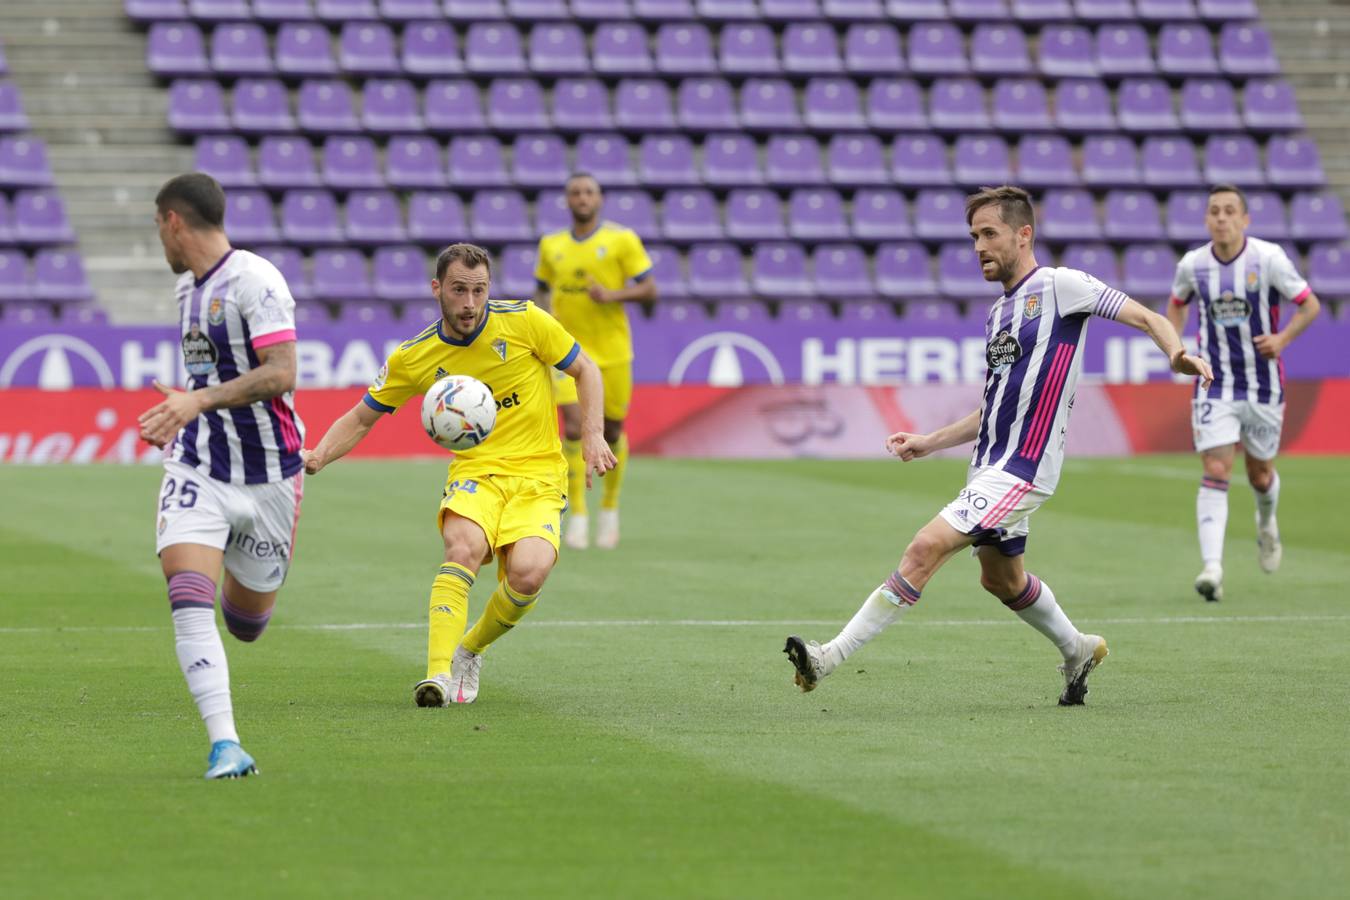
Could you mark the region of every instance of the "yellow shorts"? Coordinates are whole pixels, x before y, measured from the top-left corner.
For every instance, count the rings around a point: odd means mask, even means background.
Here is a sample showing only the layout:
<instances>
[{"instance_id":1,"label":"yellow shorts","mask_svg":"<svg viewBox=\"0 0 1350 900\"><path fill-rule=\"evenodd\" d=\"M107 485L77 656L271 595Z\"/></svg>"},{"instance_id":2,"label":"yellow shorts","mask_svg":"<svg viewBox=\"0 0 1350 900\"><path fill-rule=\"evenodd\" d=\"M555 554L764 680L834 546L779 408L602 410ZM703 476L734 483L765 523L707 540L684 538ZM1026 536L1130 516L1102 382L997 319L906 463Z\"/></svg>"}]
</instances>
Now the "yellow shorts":
<instances>
[{"instance_id":1,"label":"yellow shorts","mask_svg":"<svg viewBox=\"0 0 1350 900\"><path fill-rule=\"evenodd\" d=\"M443 529L446 515L451 512L475 522L484 530L489 546L489 553L484 562L488 562L493 554L523 538L538 537L548 541L557 554L561 519L566 503L562 489L547 482L525 477L504 475L490 475L480 479L455 479L447 481L438 515L438 527Z\"/></svg>"},{"instance_id":2,"label":"yellow shorts","mask_svg":"<svg viewBox=\"0 0 1350 900\"><path fill-rule=\"evenodd\" d=\"M631 360L600 368L604 393L603 412L604 418L619 421L626 419L633 392L633 385ZM554 393L555 403L560 406L579 403L575 380L564 373L554 370Z\"/></svg>"}]
</instances>

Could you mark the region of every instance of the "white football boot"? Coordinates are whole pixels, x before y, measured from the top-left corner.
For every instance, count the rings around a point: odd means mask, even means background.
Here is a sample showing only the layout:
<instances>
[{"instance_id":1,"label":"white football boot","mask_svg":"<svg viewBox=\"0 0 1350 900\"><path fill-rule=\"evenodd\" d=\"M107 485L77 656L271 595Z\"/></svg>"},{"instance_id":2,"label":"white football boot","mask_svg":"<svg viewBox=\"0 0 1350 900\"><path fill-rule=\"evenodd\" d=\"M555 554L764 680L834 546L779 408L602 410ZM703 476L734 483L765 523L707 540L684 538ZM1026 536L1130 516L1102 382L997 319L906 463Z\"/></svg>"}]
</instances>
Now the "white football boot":
<instances>
[{"instance_id":1,"label":"white football boot","mask_svg":"<svg viewBox=\"0 0 1350 900\"><path fill-rule=\"evenodd\" d=\"M563 542L564 546L573 550L585 550L589 545L589 523L588 516L584 514L569 514L566 518L564 527Z\"/></svg>"},{"instance_id":2,"label":"white football boot","mask_svg":"<svg viewBox=\"0 0 1350 900\"><path fill-rule=\"evenodd\" d=\"M1065 688L1059 699L1059 705L1064 706L1083 705L1088 692L1087 677L1106 658L1109 653L1105 639L1098 635L1082 634L1079 638L1077 651L1058 668L1064 676Z\"/></svg>"},{"instance_id":3,"label":"white football boot","mask_svg":"<svg viewBox=\"0 0 1350 900\"><path fill-rule=\"evenodd\" d=\"M601 509L597 522L596 547L602 549L614 549L618 546L620 533L619 526L619 511L615 509Z\"/></svg>"},{"instance_id":4,"label":"white football boot","mask_svg":"<svg viewBox=\"0 0 1350 900\"><path fill-rule=\"evenodd\" d=\"M787 638L784 650L795 669L794 682L804 693L814 690L821 679L829 675L835 667L830 661L829 656L817 641L806 641L794 634Z\"/></svg>"},{"instance_id":5,"label":"white football boot","mask_svg":"<svg viewBox=\"0 0 1350 900\"><path fill-rule=\"evenodd\" d=\"M473 703L478 695L480 670L482 665L482 656L469 651L462 646L457 647L452 658L449 699L451 703L462 704Z\"/></svg>"},{"instance_id":6,"label":"white football boot","mask_svg":"<svg viewBox=\"0 0 1350 900\"><path fill-rule=\"evenodd\" d=\"M449 675L445 673L439 673L418 683L414 688L414 699L417 706L422 707L443 707L448 705L448 697L450 696L451 680Z\"/></svg>"},{"instance_id":7,"label":"white football boot","mask_svg":"<svg viewBox=\"0 0 1350 900\"><path fill-rule=\"evenodd\" d=\"M1261 569L1267 573L1272 573L1279 569L1282 558L1282 546L1276 519L1272 516L1270 520L1263 525L1258 514L1257 519L1257 533L1258 559Z\"/></svg>"},{"instance_id":8,"label":"white football boot","mask_svg":"<svg viewBox=\"0 0 1350 900\"><path fill-rule=\"evenodd\" d=\"M1219 602L1223 595L1223 570L1221 565L1216 562L1206 563L1202 571L1195 580L1194 585L1196 591L1208 602Z\"/></svg>"}]
</instances>

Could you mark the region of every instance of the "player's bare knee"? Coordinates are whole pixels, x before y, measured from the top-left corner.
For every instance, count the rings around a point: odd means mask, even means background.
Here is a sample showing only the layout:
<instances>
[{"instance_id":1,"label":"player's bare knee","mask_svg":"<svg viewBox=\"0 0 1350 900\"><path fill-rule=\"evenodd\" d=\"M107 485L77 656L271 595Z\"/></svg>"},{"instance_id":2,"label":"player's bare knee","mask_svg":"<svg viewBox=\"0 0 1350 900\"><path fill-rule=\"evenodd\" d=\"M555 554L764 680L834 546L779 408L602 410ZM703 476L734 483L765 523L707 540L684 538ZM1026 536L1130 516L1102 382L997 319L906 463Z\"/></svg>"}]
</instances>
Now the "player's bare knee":
<instances>
[{"instance_id":1,"label":"player's bare knee","mask_svg":"<svg viewBox=\"0 0 1350 900\"><path fill-rule=\"evenodd\" d=\"M565 439L572 441L579 441L582 437L581 417L579 406L574 403L560 407L563 421L563 431Z\"/></svg>"},{"instance_id":2,"label":"player's bare knee","mask_svg":"<svg viewBox=\"0 0 1350 900\"><path fill-rule=\"evenodd\" d=\"M1254 460L1248 456L1247 463L1247 473L1249 482L1254 489L1262 493L1268 492L1273 482L1275 471L1271 461L1265 460Z\"/></svg>"},{"instance_id":3,"label":"player's bare knee","mask_svg":"<svg viewBox=\"0 0 1350 900\"><path fill-rule=\"evenodd\" d=\"M534 595L541 591L552 566L536 565L509 568L507 576L507 583L511 590L519 594Z\"/></svg>"},{"instance_id":4,"label":"player's bare knee","mask_svg":"<svg viewBox=\"0 0 1350 900\"><path fill-rule=\"evenodd\" d=\"M611 445L617 444L624 432L624 424L622 420L617 420L605 419L604 424L604 437L607 443Z\"/></svg>"},{"instance_id":5,"label":"player's bare knee","mask_svg":"<svg viewBox=\"0 0 1350 900\"><path fill-rule=\"evenodd\" d=\"M1202 464L1204 475L1209 478L1227 481L1231 474L1233 459L1229 456L1207 452L1202 455Z\"/></svg>"}]
</instances>

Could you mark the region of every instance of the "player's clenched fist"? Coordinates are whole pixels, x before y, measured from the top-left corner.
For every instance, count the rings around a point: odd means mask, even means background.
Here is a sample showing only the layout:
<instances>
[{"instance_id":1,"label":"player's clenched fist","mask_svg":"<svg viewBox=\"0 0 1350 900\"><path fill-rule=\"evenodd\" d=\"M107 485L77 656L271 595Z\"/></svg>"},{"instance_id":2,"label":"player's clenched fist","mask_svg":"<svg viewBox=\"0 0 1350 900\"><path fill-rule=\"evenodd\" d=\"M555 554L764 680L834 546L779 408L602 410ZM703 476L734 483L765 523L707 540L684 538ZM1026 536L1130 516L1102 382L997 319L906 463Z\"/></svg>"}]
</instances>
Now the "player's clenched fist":
<instances>
[{"instance_id":1,"label":"player's clenched fist","mask_svg":"<svg viewBox=\"0 0 1350 900\"><path fill-rule=\"evenodd\" d=\"M911 461L925 456L932 450L928 445L927 436L902 432L898 432L887 437L885 445L888 452L904 461Z\"/></svg>"}]
</instances>

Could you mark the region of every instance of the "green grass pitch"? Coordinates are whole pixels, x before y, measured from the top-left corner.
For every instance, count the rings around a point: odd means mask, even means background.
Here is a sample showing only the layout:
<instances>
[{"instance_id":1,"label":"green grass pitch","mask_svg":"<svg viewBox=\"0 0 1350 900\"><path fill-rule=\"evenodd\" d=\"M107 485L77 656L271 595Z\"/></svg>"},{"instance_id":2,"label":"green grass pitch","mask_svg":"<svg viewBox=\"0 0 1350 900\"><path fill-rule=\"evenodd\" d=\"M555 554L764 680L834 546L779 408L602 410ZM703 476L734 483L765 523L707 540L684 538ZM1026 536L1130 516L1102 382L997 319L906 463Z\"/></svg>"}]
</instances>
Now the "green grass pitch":
<instances>
[{"instance_id":1,"label":"green grass pitch","mask_svg":"<svg viewBox=\"0 0 1350 900\"><path fill-rule=\"evenodd\" d=\"M1224 603L1206 606L1189 587L1199 567L1194 531L1195 458L1071 459L1058 495L1034 518L1028 561L1080 626L1106 635L1112 648L1084 708L1059 709L1055 650L979 589L974 561L958 556L930 583L919 606L809 696L796 692L781 647L787 632L827 639L893 567L907 540L962 484L961 463L743 463L634 459L626 489L622 549L565 554L533 615L489 652L477 705L433 711L414 708L410 688L423 672L426 596L442 552L433 517L444 468L430 463L342 463L307 482L297 559L268 633L252 646L228 640L237 722L262 775L237 782L204 783L206 737L176 668L164 586L152 551L156 468L0 468L0 897L377 897L1340 898L1350 878L1350 610L1347 595L1350 476L1344 459L1283 459L1284 569L1267 577L1256 568L1251 491L1234 479ZM471 622L494 580L487 572L472 596Z\"/></svg>"}]
</instances>

